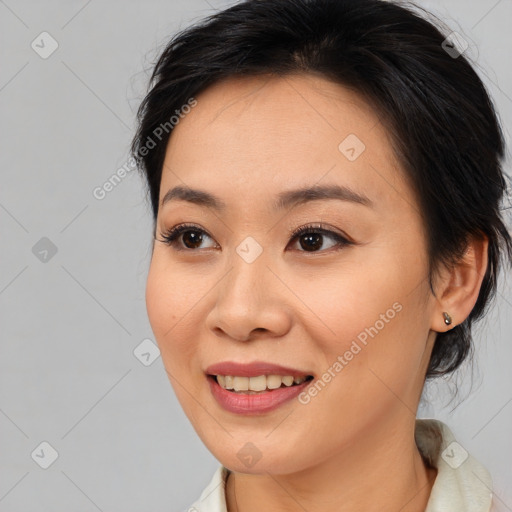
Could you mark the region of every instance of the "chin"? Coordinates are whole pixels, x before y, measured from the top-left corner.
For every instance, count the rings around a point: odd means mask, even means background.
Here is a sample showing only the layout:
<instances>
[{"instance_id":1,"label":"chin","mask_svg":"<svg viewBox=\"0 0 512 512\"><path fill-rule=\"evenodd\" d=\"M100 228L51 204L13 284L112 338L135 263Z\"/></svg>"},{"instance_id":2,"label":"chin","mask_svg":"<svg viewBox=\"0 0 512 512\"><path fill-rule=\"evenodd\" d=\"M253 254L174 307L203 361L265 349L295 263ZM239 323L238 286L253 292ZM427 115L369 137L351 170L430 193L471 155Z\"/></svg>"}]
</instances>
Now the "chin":
<instances>
[{"instance_id":1,"label":"chin","mask_svg":"<svg viewBox=\"0 0 512 512\"><path fill-rule=\"evenodd\" d=\"M297 448L281 446L280 450L276 451L275 445L269 446L262 446L262 443L253 443L249 442L232 442L227 446L220 447L205 443L208 449L221 464L232 471L240 473L265 475L268 474L278 475L291 474L306 469L310 464L305 460L297 458Z\"/></svg>"}]
</instances>

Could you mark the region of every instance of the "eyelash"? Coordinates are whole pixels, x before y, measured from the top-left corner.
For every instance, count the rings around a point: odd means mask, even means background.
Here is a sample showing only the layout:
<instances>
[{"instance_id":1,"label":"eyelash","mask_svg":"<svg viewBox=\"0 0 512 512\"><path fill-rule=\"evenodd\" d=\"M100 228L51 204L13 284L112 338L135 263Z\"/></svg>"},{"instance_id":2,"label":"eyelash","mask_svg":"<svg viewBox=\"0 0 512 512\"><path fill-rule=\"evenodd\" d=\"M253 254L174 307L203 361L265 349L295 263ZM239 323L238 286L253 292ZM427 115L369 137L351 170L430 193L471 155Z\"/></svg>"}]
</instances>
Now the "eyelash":
<instances>
[{"instance_id":1,"label":"eyelash","mask_svg":"<svg viewBox=\"0 0 512 512\"><path fill-rule=\"evenodd\" d=\"M322 227L322 224L312 224L303 226L292 231L289 234L291 241L305 234L309 234L313 233L317 234L326 235L336 241L337 245L325 250L313 251L300 251L298 252L312 253L325 252L331 250L338 250L347 246L354 245L355 243L340 234ZM176 249L176 250L193 252L200 249L178 248L176 247L179 236L188 231L193 231L205 234L209 237L213 239L206 231L192 224L181 224L172 228L165 232L161 233L162 240L158 240Z\"/></svg>"}]
</instances>

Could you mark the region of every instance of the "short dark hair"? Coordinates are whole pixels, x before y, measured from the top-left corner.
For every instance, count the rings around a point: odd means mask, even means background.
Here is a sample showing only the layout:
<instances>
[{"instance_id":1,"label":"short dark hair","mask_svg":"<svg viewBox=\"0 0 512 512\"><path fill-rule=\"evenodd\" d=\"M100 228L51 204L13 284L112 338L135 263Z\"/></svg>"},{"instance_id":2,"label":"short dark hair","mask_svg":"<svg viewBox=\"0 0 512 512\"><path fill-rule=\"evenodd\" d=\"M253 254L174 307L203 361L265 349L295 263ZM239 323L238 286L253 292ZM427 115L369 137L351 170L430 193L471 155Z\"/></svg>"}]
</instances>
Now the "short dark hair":
<instances>
[{"instance_id":1,"label":"short dark hair","mask_svg":"<svg viewBox=\"0 0 512 512\"><path fill-rule=\"evenodd\" d=\"M175 35L158 58L151 76L149 90L137 112L138 128L131 145L131 152L145 178L156 222L162 170L170 129L162 136L162 127L176 111L210 85L232 76L270 75L283 76L300 73L315 74L356 91L372 105L391 135L394 150L417 197L427 235L430 289L435 294L431 280L441 264L449 266L459 261L471 237L488 237L488 264L476 304L466 320L447 332L437 334L426 378L444 375L456 370L473 350L471 332L472 323L483 316L496 293L498 271L503 255L512 261L512 241L499 209L507 187L501 164L504 157L504 140L493 104L481 80L463 54L449 55L442 30L417 13L418 5L409 7L382 0L247 0L216 13ZM155 147L148 151L150 139Z\"/></svg>"}]
</instances>

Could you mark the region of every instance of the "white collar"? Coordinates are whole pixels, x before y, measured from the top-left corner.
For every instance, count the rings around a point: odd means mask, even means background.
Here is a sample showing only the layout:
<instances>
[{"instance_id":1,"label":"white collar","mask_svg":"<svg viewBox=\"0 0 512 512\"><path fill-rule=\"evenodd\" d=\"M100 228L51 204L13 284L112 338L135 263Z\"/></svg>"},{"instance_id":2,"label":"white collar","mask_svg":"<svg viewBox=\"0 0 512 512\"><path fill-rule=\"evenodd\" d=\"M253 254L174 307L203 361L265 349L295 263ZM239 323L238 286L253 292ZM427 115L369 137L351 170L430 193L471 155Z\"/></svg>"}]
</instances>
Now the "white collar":
<instances>
[{"instance_id":1,"label":"white collar","mask_svg":"<svg viewBox=\"0 0 512 512\"><path fill-rule=\"evenodd\" d=\"M489 472L458 443L448 426L439 420L431 419L416 419L415 438L418 448L422 454L438 471L425 512L490 512L492 503L492 481ZM228 469L221 465L215 472L211 481L201 494L199 499L188 509L200 512L227 512L225 493L226 480L229 473Z\"/></svg>"}]
</instances>

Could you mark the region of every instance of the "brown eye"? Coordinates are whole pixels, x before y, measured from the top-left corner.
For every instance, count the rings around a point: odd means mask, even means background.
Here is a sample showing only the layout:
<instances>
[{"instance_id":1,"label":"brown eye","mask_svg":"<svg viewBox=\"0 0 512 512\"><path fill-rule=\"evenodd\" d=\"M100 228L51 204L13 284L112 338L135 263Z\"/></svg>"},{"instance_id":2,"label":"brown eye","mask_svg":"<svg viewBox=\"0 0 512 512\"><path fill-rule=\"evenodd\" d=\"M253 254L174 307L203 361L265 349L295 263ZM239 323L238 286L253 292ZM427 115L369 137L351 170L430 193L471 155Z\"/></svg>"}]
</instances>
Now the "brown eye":
<instances>
[{"instance_id":1,"label":"brown eye","mask_svg":"<svg viewBox=\"0 0 512 512\"><path fill-rule=\"evenodd\" d=\"M173 247L177 250L194 250L199 249L204 240L211 237L203 230L193 225L183 224L185 225L179 225L164 233L161 233L162 241L168 245ZM179 238L182 238L182 244L179 244Z\"/></svg>"},{"instance_id":2,"label":"brown eye","mask_svg":"<svg viewBox=\"0 0 512 512\"><path fill-rule=\"evenodd\" d=\"M184 244L187 248L194 249L198 247L201 244L203 237L201 233L197 231L193 231L189 230L182 233L182 239Z\"/></svg>"},{"instance_id":3,"label":"brown eye","mask_svg":"<svg viewBox=\"0 0 512 512\"><path fill-rule=\"evenodd\" d=\"M320 249L322 247L324 234L315 233L308 233L301 236L299 240L301 246L304 250L308 251L312 250L313 251Z\"/></svg>"},{"instance_id":4,"label":"brown eye","mask_svg":"<svg viewBox=\"0 0 512 512\"><path fill-rule=\"evenodd\" d=\"M292 240L298 239L300 246L300 252L323 252L334 247L340 249L346 246L355 244L342 235L331 230L326 229L320 226L311 225L304 226L294 231L291 235ZM165 233L161 233L162 240L159 240L177 250L190 251L195 251L202 249L201 245L208 239L213 240L211 236L202 229L194 225L186 224L176 226ZM329 238L332 242L326 247L325 240ZM216 246L212 246L203 248L211 248Z\"/></svg>"},{"instance_id":5,"label":"brown eye","mask_svg":"<svg viewBox=\"0 0 512 512\"><path fill-rule=\"evenodd\" d=\"M345 246L352 245L353 243L343 236L333 231L325 229L320 226L310 226L301 227L291 234L292 240L298 239L300 247L304 250L300 252L324 252L319 249L326 250L335 247L341 248ZM329 238L334 241L329 247L324 247L324 238Z\"/></svg>"}]
</instances>

